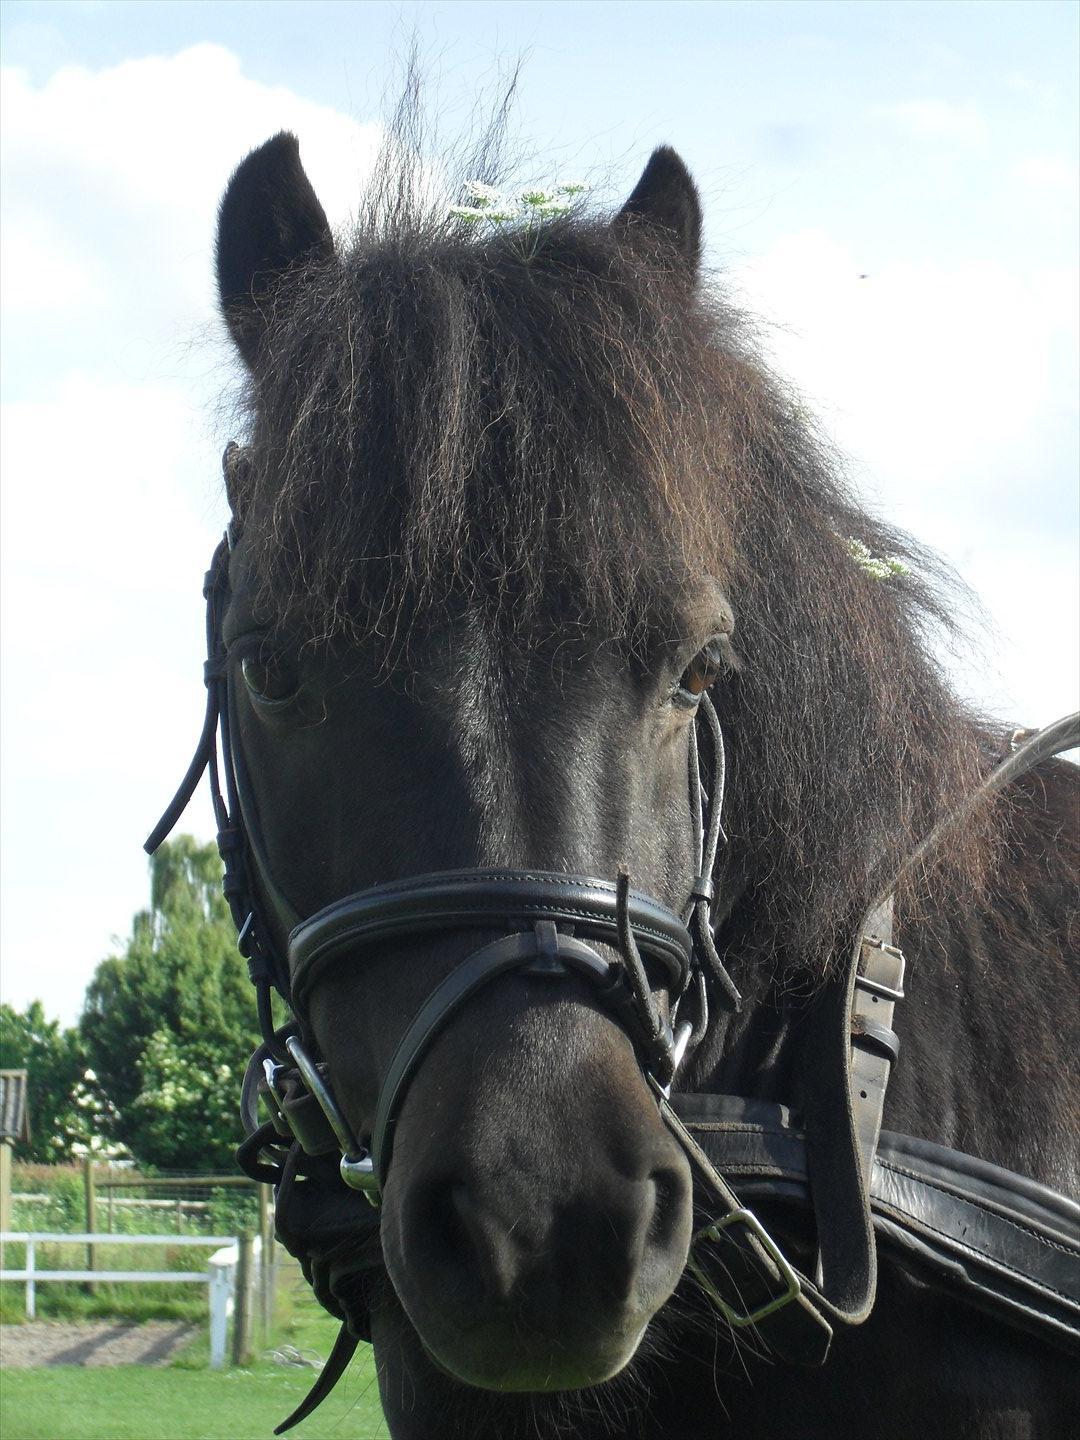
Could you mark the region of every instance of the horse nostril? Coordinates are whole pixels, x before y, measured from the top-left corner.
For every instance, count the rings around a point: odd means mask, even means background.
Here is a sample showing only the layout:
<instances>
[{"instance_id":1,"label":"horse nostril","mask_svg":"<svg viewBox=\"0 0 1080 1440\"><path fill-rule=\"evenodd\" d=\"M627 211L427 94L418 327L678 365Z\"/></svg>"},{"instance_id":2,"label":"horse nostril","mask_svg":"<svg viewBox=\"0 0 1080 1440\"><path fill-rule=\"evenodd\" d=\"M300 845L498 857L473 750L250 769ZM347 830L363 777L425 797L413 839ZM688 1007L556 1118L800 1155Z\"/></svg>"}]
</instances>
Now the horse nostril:
<instances>
[{"instance_id":1,"label":"horse nostril","mask_svg":"<svg viewBox=\"0 0 1080 1440\"><path fill-rule=\"evenodd\" d=\"M400 1223L403 1245L414 1264L431 1279L441 1276L458 1304L500 1304L508 1298L515 1281L519 1260L518 1251L510 1236L488 1212L467 1183L446 1178L421 1181L406 1197Z\"/></svg>"},{"instance_id":2,"label":"horse nostril","mask_svg":"<svg viewBox=\"0 0 1080 1440\"><path fill-rule=\"evenodd\" d=\"M649 1176L653 1206L648 1228L648 1239L652 1246L666 1252L678 1248L684 1241L688 1244L691 1206L691 1182L686 1167L670 1166L656 1167Z\"/></svg>"},{"instance_id":3,"label":"horse nostril","mask_svg":"<svg viewBox=\"0 0 1080 1440\"><path fill-rule=\"evenodd\" d=\"M446 1224L447 1234L456 1236L460 1260L477 1276L488 1300L499 1303L509 1298L518 1275L520 1256L512 1238L512 1228L503 1228L476 1198L465 1184L456 1184L450 1189L448 1210L452 1213Z\"/></svg>"}]
</instances>

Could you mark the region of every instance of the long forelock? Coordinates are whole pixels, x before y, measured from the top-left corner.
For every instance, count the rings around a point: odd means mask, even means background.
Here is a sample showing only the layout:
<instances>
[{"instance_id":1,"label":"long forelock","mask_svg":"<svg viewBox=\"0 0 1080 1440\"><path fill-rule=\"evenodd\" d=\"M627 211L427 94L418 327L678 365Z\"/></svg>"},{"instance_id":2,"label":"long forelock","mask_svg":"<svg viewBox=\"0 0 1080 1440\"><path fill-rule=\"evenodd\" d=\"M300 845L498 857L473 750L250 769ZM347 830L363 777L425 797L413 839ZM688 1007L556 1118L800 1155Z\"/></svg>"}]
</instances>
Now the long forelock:
<instances>
[{"instance_id":1,"label":"long forelock","mask_svg":"<svg viewBox=\"0 0 1080 1440\"><path fill-rule=\"evenodd\" d=\"M979 731L943 679L935 652L955 605L945 577L913 542L876 522L847 493L836 464L784 390L752 357L741 317L715 290L693 293L661 243L632 243L609 221L577 217L477 239L451 230L399 198L395 208L361 227L336 258L288 277L269 302L265 351L251 383L252 453L237 498L268 611L306 636L379 635L392 656L411 631L483 606L508 630L576 629L635 647L705 575L719 579L734 603L742 673L716 695L733 754L731 837L754 881L735 943L769 970L821 974L856 910L941 816L974 786L987 761ZM945 858L953 883L975 885L986 864L988 827L972 824ZM852 541L906 561L908 573L876 580L852 559Z\"/></svg>"},{"instance_id":2,"label":"long forelock","mask_svg":"<svg viewBox=\"0 0 1080 1440\"><path fill-rule=\"evenodd\" d=\"M660 254L630 245L605 222L554 223L479 241L428 229L357 235L346 254L290 280L276 295L265 350L253 383L254 441L248 493L239 497L269 606L313 634L389 626L479 603L524 626L552 613L624 639L701 576L728 573L734 561L729 518L711 502L733 450L723 425L711 414L724 370L706 340L706 312L689 301Z\"/></svg>"}]
</instances>

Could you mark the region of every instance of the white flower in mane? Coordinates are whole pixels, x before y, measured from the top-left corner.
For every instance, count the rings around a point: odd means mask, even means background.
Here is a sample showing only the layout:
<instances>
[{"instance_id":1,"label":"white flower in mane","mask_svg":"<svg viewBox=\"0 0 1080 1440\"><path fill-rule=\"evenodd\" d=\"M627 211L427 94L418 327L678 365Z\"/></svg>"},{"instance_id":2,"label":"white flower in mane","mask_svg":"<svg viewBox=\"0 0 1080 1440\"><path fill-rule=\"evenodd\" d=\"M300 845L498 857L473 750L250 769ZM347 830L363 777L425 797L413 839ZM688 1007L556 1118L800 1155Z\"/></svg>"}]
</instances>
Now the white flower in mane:
<instances>
[{"instance_id":1,"label":"white flower in mane","mask_svg":"<svg viewBox=\"0 0 1080 1440\"><path fill-rule=\"evenodd\" d=\"M500 191L495 187L480 181L467 181L464 188L474 206L481 208L497 206L502 203L502 196Z\"/></svg>"},{"instance_id":2,"label":"white flower in mane","mask_svg":"<svg viewBox=\"0 0 1080 1440\"><path fill-rule=\"evenodd\" d=\"M581 181L563 182L548 186L531 186L524 189L515 197L508 198L497 188L481 181L469 180L463 187L465 201L448 207L448 217L474 225L484 221L494 226L516 223L530 224L535 221L550 219L565 214L573 208L577 197L586 193L588 187Z\"/></svg>"},{"instance_id":3,"label":"white flower in mane","mask_svg":"<svg viewBox=\"0 0 1080 1440\"><path fill-rule=\"evenodd\" d=\"M909 567L896 556L875 557L865 544L853 537L846 537L845 542L850 554L860 569L876 580L886 580L909 573Z\"/></svg>"}]
</instances>

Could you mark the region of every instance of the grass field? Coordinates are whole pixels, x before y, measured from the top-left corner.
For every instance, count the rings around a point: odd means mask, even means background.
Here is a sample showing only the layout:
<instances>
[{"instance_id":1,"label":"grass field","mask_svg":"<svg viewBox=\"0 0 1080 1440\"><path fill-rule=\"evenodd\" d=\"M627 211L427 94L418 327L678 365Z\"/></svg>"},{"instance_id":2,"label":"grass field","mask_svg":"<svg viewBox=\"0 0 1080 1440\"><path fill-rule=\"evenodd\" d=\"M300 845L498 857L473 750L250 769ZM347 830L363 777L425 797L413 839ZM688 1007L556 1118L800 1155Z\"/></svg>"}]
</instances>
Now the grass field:
<instances>
[{"instance_id":1,"label":"grass field","mask_svg":"<svg viewBox=\"0 0 1080 1440\"><path fill-rule=\"evenodd\" d=\"M5 1440L269 1440L274 1427L301 1401L315 1374L260 1365L257 1369L220 1371L129 1367L90 1369L70 1367L4 1372L0 1395L0 1430ZM370 1347L362 1347L348 1374L316 1414L303 1423L299 1435L304 1440L386 1440L387 1432L380 1407Z\"/></svg>"},{"instance_id":2,"label":"grass field","mask_svg":"<svg viewBox=\"0 0 1080 1440\"><path fill-rule=\"evenodd\" d=\"M251 1368L214 1371L207 1369L209 1345L206 1330L167 1368L120 1367L110 1368L55 1367L4 1371L0 1385L0 1435L5 1440L270 1440L273 1429L299 1403L316 1378L314 1369L285 1368L268 1358L269 1351L286 1345L327 1357L337 1332L338 1323L319 1309L297 1272L284 1277L279 1290L273 1336L260 1347L260 1357ZM303 1423L297 1440L386 1440L371 1348L361 1345L345 1377L315 1415Z\"/></svg>"}]
</instances>

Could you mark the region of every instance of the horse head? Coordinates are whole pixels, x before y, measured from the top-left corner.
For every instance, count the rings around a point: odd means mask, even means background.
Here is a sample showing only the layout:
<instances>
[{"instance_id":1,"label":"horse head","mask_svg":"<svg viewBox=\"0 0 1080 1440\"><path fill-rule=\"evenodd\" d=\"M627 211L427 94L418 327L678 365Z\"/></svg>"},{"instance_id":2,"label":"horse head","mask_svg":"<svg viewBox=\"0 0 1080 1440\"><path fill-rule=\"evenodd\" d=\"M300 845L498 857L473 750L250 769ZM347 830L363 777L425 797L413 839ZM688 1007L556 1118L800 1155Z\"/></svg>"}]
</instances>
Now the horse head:
<instances>
[{"instance_id":1,"label":"horse head","mask_svg":"<svg viewBox=\"0 0 1080 1440\"><path fill-rule=\"evenodd\" d=\"M703 876L699 786L717 781L717 754L698 756L695 731L707 692L736 666L715 525L704 538L686 482L701 454L670 428L680 329L691 328L701 218L694 184L673 151L657 151L625 207L607 224L476 239L396 230L340 255L290 136L278 136L240 165L222 202L217 254L222 307L249 377L252 443L232 468L233 541L224 624L232 743L242 767L241 799L277 950L291 949L281 916L318 917L307 943L292 939L294 999L354 1135L371 1138L388 1085L395 1094L380 1166L382 1252L392 1288L430 1356L448 1373L477 1387L545 1392L595 1385L622 1369L681 1277L691 1236L692 1190L688 1163L659 1113L653 1086L671 1081L674 1012L688 1010L684 917L712 897L712 873ZM524 936L530 951L423 1019L429 996L450 996L466 964ZM471 918L432 922L433 890L458 884L456 906L474 904L479 882L485 899ZM368 906L374 886L382 908L374 942L349 896ZM631 996L614 1005L604 986L632 963ZM531 911L558 912L549 932L530 924ZM670 930L668 954L649 926Z\"/></svg>"}]
</instances>

